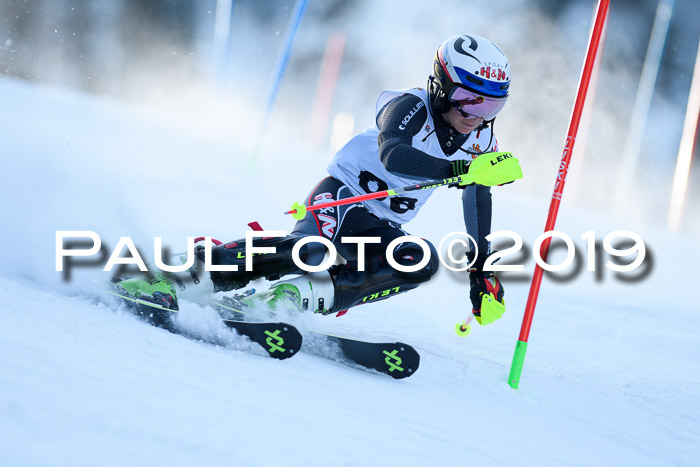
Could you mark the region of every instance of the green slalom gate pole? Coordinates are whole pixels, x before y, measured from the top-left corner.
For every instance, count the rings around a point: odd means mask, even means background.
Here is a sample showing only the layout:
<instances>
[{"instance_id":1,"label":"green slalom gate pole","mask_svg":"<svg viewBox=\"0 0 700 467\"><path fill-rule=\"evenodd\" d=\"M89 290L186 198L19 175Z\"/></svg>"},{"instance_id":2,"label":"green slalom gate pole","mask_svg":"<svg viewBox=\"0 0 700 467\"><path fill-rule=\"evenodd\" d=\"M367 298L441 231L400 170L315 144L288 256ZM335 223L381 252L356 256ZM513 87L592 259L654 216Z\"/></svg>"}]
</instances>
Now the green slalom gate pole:
<instances>
[{"instance_id":1,"label":"green slalom gate pole","mask_svg":"<svg viewBox=\"0 0 700 467\"><path fill-rule=\"evenodd\" d=\"M296 202L292 205L292 209L283 213L290 214L297 220L303 219L308 211L320 210L336 206L352 204L364 201L389 197L393 197L413 191L431 189L443 186L460 186L475 184L490 186L499 185L512 182L523 177L521 168L518 159L507 152L484 153L472 161L467 174L457 176L444 179L431 180L420 184L409 185L404 187L375 192L309 206Z\"/></svg>"},{"instance_id":2,"label":"green slalom gate pole","mask_svg":"<svg viewBox=\"0 0 700 467\"><path fill-rule=\"evenodd\" d=\"M584 65L579 84L562 158L545 228L545 232L551 232L554 228L569 165L588 88L603 30L609 5L609 0L599 0ZM528 343L528 339L543 274L543 270L538 264L535 269L526 306L519 338L516 346L508 380L508 384L514 389L518 389ZM540 250L540 257L546 262L552 237L548 237L542 244Z\"/></svg>"}]
</instances>

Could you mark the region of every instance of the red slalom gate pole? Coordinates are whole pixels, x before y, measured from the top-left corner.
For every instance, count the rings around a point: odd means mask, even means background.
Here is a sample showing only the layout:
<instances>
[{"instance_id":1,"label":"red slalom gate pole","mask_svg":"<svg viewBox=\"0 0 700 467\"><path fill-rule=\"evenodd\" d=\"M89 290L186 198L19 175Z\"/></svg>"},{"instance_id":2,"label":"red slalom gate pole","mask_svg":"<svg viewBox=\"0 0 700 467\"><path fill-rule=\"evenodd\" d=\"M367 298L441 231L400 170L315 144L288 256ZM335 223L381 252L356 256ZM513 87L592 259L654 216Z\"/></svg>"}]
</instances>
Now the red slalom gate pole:
<instances>
[{"instance_id":1,"label":"red slalom gate pole","mask_svg":"<svg viewBox=\"0 0 700 467\"><path fill-rule=\"evenodd\" d=\"M609 0L599 0L595 15L595 19L578 88L577 95L572 114L557 178L544 231L548 232L554 229L568 169L585 101L588 88L609 6ZM521 330L515 351L509 375L508 383L514 390L518 388L528 342L529 335L543 274L543 270L540 266L536 265L524 314ZM540 257L546 262L552 237L548 237L542 244L540 250Z\"/></svg>"}]
</instances>

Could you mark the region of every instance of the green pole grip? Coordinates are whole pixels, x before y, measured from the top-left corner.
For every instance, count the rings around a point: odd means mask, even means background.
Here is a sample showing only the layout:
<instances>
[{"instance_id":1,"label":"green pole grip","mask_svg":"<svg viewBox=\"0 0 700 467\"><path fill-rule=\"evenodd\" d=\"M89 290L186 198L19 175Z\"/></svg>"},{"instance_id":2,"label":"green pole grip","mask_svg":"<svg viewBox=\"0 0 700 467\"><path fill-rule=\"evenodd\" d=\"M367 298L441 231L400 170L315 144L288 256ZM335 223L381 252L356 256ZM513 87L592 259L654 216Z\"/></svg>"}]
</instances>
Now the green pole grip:
<instances>
[{"instance_id":1,"label":"green pole grip","mask_svg":"<svg viewBox=\"0 0 700 467\"><path fill-rule=\"evenodd\" d=\"M509 376L508 383L513 389L518 389L521 374L523 366L528 343L526 341L522 341L518 340L516 346L512 363Z\"/></svg>"}]
</instances>

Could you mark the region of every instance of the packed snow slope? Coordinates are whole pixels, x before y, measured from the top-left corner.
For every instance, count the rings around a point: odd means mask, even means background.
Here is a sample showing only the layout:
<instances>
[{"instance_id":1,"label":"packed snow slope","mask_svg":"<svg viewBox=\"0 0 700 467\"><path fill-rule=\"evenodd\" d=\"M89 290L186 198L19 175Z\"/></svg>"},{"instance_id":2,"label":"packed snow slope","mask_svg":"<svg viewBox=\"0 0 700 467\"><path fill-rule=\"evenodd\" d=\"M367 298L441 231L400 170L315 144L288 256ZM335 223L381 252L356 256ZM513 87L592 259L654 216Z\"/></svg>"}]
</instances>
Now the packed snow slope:
<instances>
[{"instance_id":1,"label":"packed snow slope","mask_svg":"<svg viewBox=\"0 0 700 467\"><path fill-rule=\"evenodd\" d=\"M290 230L294 222L280 213L303 198L324 175L330 156L282 133L269 135L252 164L249 142L255 127L213 106L188 118L11 81L0 81L2 160L0 187L3 202L0 274L0 463L4 466L61 465L569 465L698 465L700 461L700 338L700 308L694 295L700 249L693 238L584 211L562 209L557 228L574 239L579 268L544 277L519 390L510 389L506 381L519 330L534 262L531 255L518 257L526 271L503 275L508 309L502 320L459 339L453 325L469 316L468 284L463 276L442 270L429 284L389 300L353 309L343 317L305 316L296 320L302 330L321 330L363 339L398 340L412 344L421 354L421 367L412 378L396 380L362 371L305 351L287 361L275 361L223 328L211 307L183 302L180 323L203 338L199 342L149 326L120 308L105 303L101 293L106 256L70 270L70 280L55 270L55 231L88 229L99 234L109 254L120 236L131 236L146 256L152 256L154 236L176 250L184 249L186 236L210 235L225 241L243 237L247 222L257 220L267 229ZM584 232L595 229L597 240L618 229L631 230L643 237L649 254L639 272L617 275L600 263L597 272L587 272ZM494 230L513 230L521 236L529 252L544 224L549 198L524 196L515 184L494 189ZM442 188L406 230L437 243L449 232L463 231L459 191ZM528 172L528 160L521 158L526 178L543 176ZM552 253L551 263L563 260L562 250Z\"/></svg>"}]
</instances>

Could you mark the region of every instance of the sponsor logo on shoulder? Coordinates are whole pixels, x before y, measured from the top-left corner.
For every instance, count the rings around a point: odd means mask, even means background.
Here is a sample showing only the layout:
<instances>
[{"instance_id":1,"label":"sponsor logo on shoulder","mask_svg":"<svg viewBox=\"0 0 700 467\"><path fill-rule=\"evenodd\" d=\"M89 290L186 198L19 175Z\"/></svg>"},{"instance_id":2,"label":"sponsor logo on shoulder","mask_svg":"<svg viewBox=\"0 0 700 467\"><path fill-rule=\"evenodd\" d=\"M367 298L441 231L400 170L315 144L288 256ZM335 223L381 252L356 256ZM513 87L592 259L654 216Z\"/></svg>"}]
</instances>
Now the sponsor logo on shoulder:
<instances>
[{"instance_id":1,"label":"sponsor logo on shoulder","mask_svg":"<svg viewBox=\"0 0 700 467\"><path fill-rule=\"evenodd\" d=\"M420 109L424 107L424 102L422 101L415 106L411 110L403 119L399 128L401 130L405 130L406 126L411 119Z\"/></svg>"}]
</instances>

